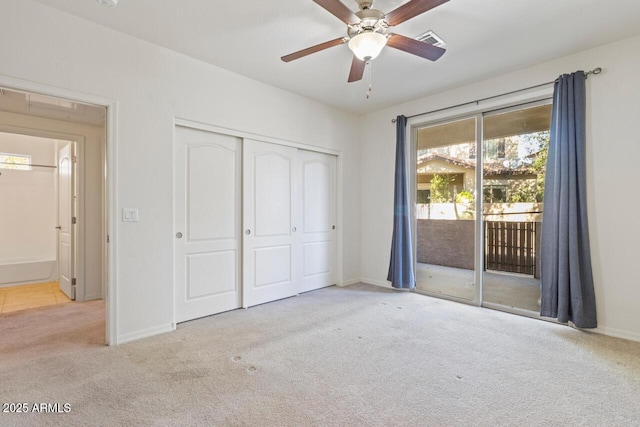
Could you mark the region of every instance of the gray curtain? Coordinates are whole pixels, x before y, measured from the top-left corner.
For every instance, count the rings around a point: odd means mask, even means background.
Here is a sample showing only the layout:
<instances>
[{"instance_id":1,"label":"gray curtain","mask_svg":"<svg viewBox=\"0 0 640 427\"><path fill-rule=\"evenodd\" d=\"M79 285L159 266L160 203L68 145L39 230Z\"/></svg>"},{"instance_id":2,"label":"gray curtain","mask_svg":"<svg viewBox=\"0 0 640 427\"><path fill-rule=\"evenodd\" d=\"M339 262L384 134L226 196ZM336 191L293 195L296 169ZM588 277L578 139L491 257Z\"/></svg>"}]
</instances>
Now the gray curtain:
<instances>
[{"instance_id":1,"label":"gray curtain","mask_svg":"<svg viewBox=\"0 0 640 427\"><path fill-rule=\"evenodd\" d=\"M393 230L389 270L387 280L391 282L393 287L411 289L415 287L415 279L413 267L413 252L411 240L411 210L409 196L409 183L408 179L405 141L406 137L406 117L402 115L396 118L396 148L395 171L394 200L394 207Z\"/></svg>"},{"instance_id":2,"label":"gray curtain","mask_svg":"<svg viewBox=\"0 0 640 427\"><path fill-rule=\"evenodd\" d=\"M541 245L541 316L555 318L564 323L570 321L580 328L593 328L597 327L595 298L591 264L587 214L585 156L586 105L584 72L580 71L569 75L563 75L555 82L549 147L546 170Z\"/></svg>"}]
</instances>

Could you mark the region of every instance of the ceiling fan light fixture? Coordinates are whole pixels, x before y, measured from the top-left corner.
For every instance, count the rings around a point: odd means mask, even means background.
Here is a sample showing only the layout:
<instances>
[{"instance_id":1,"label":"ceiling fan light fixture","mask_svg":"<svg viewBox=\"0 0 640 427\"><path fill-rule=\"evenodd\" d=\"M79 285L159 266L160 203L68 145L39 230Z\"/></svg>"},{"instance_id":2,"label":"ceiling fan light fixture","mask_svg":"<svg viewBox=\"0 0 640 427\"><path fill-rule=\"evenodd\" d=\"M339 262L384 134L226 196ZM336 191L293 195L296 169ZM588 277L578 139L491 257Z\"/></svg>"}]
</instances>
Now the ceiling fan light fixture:
<instances>
[{"instance_id":1,"label":"ceiling fan light fixture","mask_svg":"<svg viewBox=\"0 0 640 427\"><path fill-rule=\"evenodd\" d=\"M118 0L95 0L100 4L109 7L116 7L118 2Z\"/></svg>"},{"instance_id":2,"label":"ceiling fan light fixture","mask_svg":"<svg viewBox=\"0 0 640 427\"><path fill-rule=\"evenodd\" d=\"M379 32L367 31L356 35L350 39L348 46L357 58L363 61L368 61L376 58L387 43L387 37Z\"/></svg>"}]
</instances>

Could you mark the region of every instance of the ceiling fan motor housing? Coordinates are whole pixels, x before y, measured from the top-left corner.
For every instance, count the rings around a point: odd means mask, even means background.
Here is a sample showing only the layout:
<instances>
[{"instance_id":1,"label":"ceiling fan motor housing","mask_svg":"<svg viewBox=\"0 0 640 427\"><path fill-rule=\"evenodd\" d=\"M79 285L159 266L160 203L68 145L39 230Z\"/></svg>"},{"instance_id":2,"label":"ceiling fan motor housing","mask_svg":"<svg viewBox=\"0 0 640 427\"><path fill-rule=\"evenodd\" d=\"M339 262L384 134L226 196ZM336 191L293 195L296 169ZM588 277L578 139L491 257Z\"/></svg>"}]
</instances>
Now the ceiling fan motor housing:
<instances>
[{"instance_id":1,"label":"ceiling fan motor housing","mask_svg":"<svg viewBox=\"0 0 640 427\"><path fill-rule=\"evenodd\" d=\"M352 25L348 25L348 33L349 37L353 37L364 32L376 32L382 34L384 34L389 26L388 25L385 19L385 14L379 10L373 9L364 9L354 13L360 20L359 24Z\"/></svg>"},{"instance_id":2,"label":"ceiling fan motor housing","mask_svg":"<svg viewBox=\"0 0 640 427\"><path fill-rule=\"evenodd\" d=\"M371 8L373 4L373 0L356 0L358 4L360 10L369 9Z\"/></svg>"}]
</instances>

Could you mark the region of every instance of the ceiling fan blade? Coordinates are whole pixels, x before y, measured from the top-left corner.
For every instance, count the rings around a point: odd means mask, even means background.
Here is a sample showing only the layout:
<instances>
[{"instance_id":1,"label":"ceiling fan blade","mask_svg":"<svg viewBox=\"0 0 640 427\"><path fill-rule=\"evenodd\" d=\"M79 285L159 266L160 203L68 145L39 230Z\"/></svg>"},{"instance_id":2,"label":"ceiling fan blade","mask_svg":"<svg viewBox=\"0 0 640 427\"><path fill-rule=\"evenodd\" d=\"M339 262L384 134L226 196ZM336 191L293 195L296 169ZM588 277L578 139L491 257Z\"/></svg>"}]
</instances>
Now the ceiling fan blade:
<instances>
[{"instance_id":1,"label":"ceiling fan blade","mask_svg":"<svg viewBox=\"0 0 640 427\"><path fill-rule=\"evenodd\" d=\"M390 34L387 43L388 46L413 54L432 61L436 61L438 59L444 54L446 50L440 47L434 46L428 43L422 42L411 38L396 34Z\"/></svg>"},{"instance_id":2,"label":"ceiling fan blade","mask_svg":"<svg viewBox=\"0 0 640 427\"><path fill-rule=\"evenodd\" d=\"M307 48L282 57L281 56L281 60L285 62L289 62L303 57L329 48L335 46L343 44L348 40L344 37L343 37L329 41Z\"/></svg>"},{"instance_id":3,"label":"ceiling fan blade","mask_svg":"<svg viewBox=\"0 0 640 427\"><path fill-rule=\"evenodd\" d=\"M339 19L346 24L356 24L360 22L360 19L356 16L352 10L351 10L339 0L312 0L316 3L335 16Z\"/></svg>"},{"instance_id":4,"label":"ceiling fan blade","mask_svg":"<svg viewBox=\"0 0 640 427\"><path fill-rule=\"evenodd\" d=\"M394 26L421 14L438 6L449 1L450 0L412 0L386 14L386 20L390 26Z\"/></svg>"},{"instance_id":5,"label":"ceiling fan blade","mask_svg":"<svg viewBox=\"0 0 640 427\"><path fill-rule=\"evenodd\" d=\"M348 80L349 83L361 80L364 74L366 62L361 60L354 56L353 59Z\"/></svg>"}]
</instances>

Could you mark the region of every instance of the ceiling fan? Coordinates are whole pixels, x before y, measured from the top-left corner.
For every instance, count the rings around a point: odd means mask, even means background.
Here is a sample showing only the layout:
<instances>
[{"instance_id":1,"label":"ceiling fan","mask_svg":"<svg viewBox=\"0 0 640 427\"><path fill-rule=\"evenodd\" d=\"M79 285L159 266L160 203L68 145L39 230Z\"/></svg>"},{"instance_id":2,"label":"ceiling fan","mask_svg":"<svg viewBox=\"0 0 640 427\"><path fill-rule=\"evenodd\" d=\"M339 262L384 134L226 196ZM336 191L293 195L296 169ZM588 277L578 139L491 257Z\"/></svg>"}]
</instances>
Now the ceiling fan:
<instances>
[{"instance_id":1,"label":"ceiling fan","mask_svg":"<svg viewBox=\"0 0 640 427\"><path fill-rule=\"evenodd\" d=\"M316 3L347 24L347 36L328 41L293 53L282 57L282 61L289 62L331 47L347 43L354 55L349 75L348 82L354 82L362 79L367 62L377 57L385 45L434 61L440 58L444 54L445 49L411 38L388 32L389 28L397 25L445 3L450 0L411 0L387 14L372 8L373 0L356 0L360 10L355 13L346 6L339 0L312 0Z\"/></svg>"}]
</instances>

